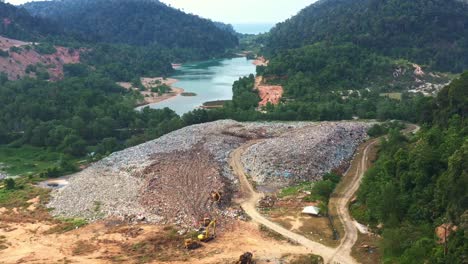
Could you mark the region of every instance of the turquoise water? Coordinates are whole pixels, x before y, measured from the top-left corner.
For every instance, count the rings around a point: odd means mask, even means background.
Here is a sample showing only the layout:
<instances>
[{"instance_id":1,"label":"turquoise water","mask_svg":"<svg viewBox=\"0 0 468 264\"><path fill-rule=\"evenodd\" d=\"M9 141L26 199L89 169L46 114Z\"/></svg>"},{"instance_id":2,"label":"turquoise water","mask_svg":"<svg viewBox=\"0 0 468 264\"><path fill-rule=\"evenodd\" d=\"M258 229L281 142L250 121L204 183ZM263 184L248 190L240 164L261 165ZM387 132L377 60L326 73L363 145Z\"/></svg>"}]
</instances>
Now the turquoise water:
<instances>
[{"instance_id":1,"label":"turquoise water","mask_svg":"<svg viewBox=\"0 0 468 264\"><path fill-rule=\"evenodd\" d=\"M240 33L247 34L254 34L265 33L270 31L270 29L274 27L273 23L248 23L244 24L233 24L234 29L238 32Z\"/></svg>"},{"instance_id":2,"label":"turquoise water","mask_svg":"<svg viewBox=\"0 0 468 264\"><path fill-rule=\"evenodd\" d=\"M243 58L224 59L185 64L175 72L177 73L170 77L180 80L173 86L182 88L187 92L193 92L198 95L191 97L179 96L155 104L149 105L151 108L160 109L167 107L172 109L180 115L190 111L200 106L205 102L219 100L232 100L232 84L241 77L250 75L255 73L255 67L252 63L252 61L242 57Z\"/></svg>"}]
</instances>

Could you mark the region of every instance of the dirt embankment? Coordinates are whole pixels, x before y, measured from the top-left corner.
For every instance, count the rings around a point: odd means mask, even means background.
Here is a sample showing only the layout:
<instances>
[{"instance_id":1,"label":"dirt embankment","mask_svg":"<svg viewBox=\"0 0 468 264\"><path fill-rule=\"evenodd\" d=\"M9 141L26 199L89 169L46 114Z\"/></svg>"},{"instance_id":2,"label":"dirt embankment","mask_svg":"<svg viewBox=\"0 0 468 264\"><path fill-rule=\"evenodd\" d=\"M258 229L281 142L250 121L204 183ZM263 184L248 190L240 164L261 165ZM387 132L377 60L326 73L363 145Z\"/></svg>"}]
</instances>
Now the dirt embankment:
<instances>
[{"instance_id":1,"label":"dirt embankment","mask_svg":"<svg viewBox=\"0 0 468 264\"><path fill-rule=\"evenodd\" d=\"M52 54L41 54L36 51L32 45L32 43L28 43L8 38L0 37L0 49L8 53L8 56L0 56L0 71L6 73L9 79L14 80L27 76L36 76L35 72L31 68L48 72L51 80L58 80L64 77L63 68L64 64L79 63L80 61L80 50L74 50L63 47L55 46L56 52Z\"/></svg>"},{"instance_id":2,"label":"dirt embankment","mask_svg":"<svg viewBox=\"0 0 468 264\"><path fill-rule=\"evenodd\" d=\"M34 211L24 211L20 209L3 212L0 217L0 263L10 264L17 263L79 263L88 264L121 263L166 263L170 264L195 263L207 264L212 263L234 263L245 252L252 252L257 264L276 263L284 259L285 254L295 254L300 255L309 253L303 248L291 245L286 242L280 242L268 237L258 229L256 224L238 221L223 226L216 239L206 244L202 248L192 251L185 250L183 246L184 236L177 234L172 226L142 224L130 225L120 221L112 219L95 223L76 229L70 230L49 217L43 208L39 208Z\"/></svg>"},{"instance_id":3,"label":"dirt embankment","mask_svg":"<svg viewBox=\"0 0 468 264\"><path fill-rule=\"evenodd\" d=\"M267 60L262 56L258 57L252 62L252 63L257 66L268 66L269 62L269 60Z\"/></svg>"},{"instance_id":4,"label":"dirt embankment","mask_svg":"<svg viewBox=\"0 0 468 264\"><path fill-rule=\"evenodd\" d=\"M255 87L258 91L261 100L259 103L259 107L263 107L270 103L274 105L276 105L280 103L282 96L283 98L284 91L283 87L279 85L268 85L264 83L264 81L263 76L257 76L255 82Z\"/></svg>"},{"instance_id":5,"label":"dirt embankment","mask_svg":"<svg viewBox=\"0 0 468 264\"><path fill-rule=\"evenodd\" d=\"M184 89L173 86L179 81L177 79L169 78L158 77L154 78L149 78L143 77L145 78L141 78L141 82L145 89L144 91L140 91L137 87L133 87L131 83L127 82L118 82L117 84L124 88L129 90L132 89L140 92L143 97L143 100L137 104L140 106L157 103L173 98L180 95L180 94L184 93ZM151 89L159 85L166 85L171 87L171 91L167 93L163 93L161 94L157 92L153 92Z\"/></svg>"}]
</instances>

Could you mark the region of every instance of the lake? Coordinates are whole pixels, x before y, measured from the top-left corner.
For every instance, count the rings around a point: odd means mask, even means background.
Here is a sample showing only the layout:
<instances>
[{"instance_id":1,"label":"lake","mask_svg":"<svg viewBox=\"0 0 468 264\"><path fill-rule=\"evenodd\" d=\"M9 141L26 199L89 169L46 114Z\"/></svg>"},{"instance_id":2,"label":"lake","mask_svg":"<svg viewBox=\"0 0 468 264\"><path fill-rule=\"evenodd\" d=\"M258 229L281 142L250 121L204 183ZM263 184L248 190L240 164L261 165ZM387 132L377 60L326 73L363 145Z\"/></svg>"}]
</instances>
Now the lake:
<instances>
[{"instance_id":1,"label":"lake","mask_svg":"<svg viewBox=\"0 0 468 264\"><path fill-rule=\"evenodd\" d=\"M240 58L224 59L199 62L193 63L188 63L181 66L171 78L180 80L173 86L182 88L187 92L192 92L198 94L195 96L178 96L155 104L147 105L155 109L161 109L167 107L173 110L180 115L188 112L200 106L205 102L209 101L224 100L231 100L233 95L232 90L232 84L241 77L255 74L256 65L253 65L251 60L247 60L244 56Z\"/></svg>"}]
</instances>

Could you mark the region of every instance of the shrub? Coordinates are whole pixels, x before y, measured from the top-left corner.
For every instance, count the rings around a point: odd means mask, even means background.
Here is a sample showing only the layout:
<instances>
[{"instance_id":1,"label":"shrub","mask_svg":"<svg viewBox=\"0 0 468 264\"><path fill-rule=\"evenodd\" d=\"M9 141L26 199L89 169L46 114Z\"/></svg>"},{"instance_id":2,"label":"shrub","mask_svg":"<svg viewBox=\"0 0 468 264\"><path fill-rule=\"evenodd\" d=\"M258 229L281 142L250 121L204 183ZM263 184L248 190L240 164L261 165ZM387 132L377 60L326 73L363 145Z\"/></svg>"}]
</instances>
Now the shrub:
<instances>
[{"instance_id":1,"label":"shrub","mask_svg":"<svg viewBox=\"0 0 468 264\"><path fill-rule=\"evenodd\" d=\"M10 178L9 178L5 180L5 188L8 190L12 190L16 188L16 183L14 179Z\"/></svg>"}]
</instances>

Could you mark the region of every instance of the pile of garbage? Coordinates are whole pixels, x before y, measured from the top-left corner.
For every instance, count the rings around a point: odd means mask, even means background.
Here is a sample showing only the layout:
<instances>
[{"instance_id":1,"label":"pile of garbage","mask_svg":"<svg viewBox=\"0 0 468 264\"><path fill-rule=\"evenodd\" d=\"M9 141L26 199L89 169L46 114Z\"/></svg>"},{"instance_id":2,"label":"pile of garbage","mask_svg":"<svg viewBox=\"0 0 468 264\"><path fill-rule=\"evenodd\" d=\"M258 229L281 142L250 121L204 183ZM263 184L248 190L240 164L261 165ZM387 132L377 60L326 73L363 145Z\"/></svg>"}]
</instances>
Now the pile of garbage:
<instances>
[{"instance_id":1,"label":"pile of garbage","mask_svg":"<svg viewBox=\"0 0 468 264\"><path fill-rule=\"evenodd\" d=\"M357 147L367 136L366 131L372 124L361 122L326 122L320 123L310 124L283 134L281 136L267 139L260 143L252 146L247 150L242 158L242 161L249 175L260 185L267 185L286 186L294 182L311 181L320 180L323 175L338 167L345 162L351 159Z\"/></svg>"},{"instance_id":2,"label":"pile of garbage","mask_svg":"<svg viewBox=\"0 0 468 264\"><path fill-rule=\"evenodd\" d=\"M238 181L229 166L228 160L231 152L251 139L266 140L253 146L247 152L243 161L254 177L260 183L286 177L288 171L291 179L307 179L320 177L320 173L325 172L351 157L358 144L365 138L366 123L313 123L307 122L269 123L263 122L241 123L229 119L215 122L191 126L173 132L154 140L113 154L69 178L69 184L52 192L52 197L48 205L55 216L84 218L90 221L110 217L115 217L126 221L174 224L184 227L196 226L200 218L207 217L240 217L236 212L230 211L231 199L236 192ZM212 192L217 192L221 198L213 199Z\"/></svg>"}]
</instances>

